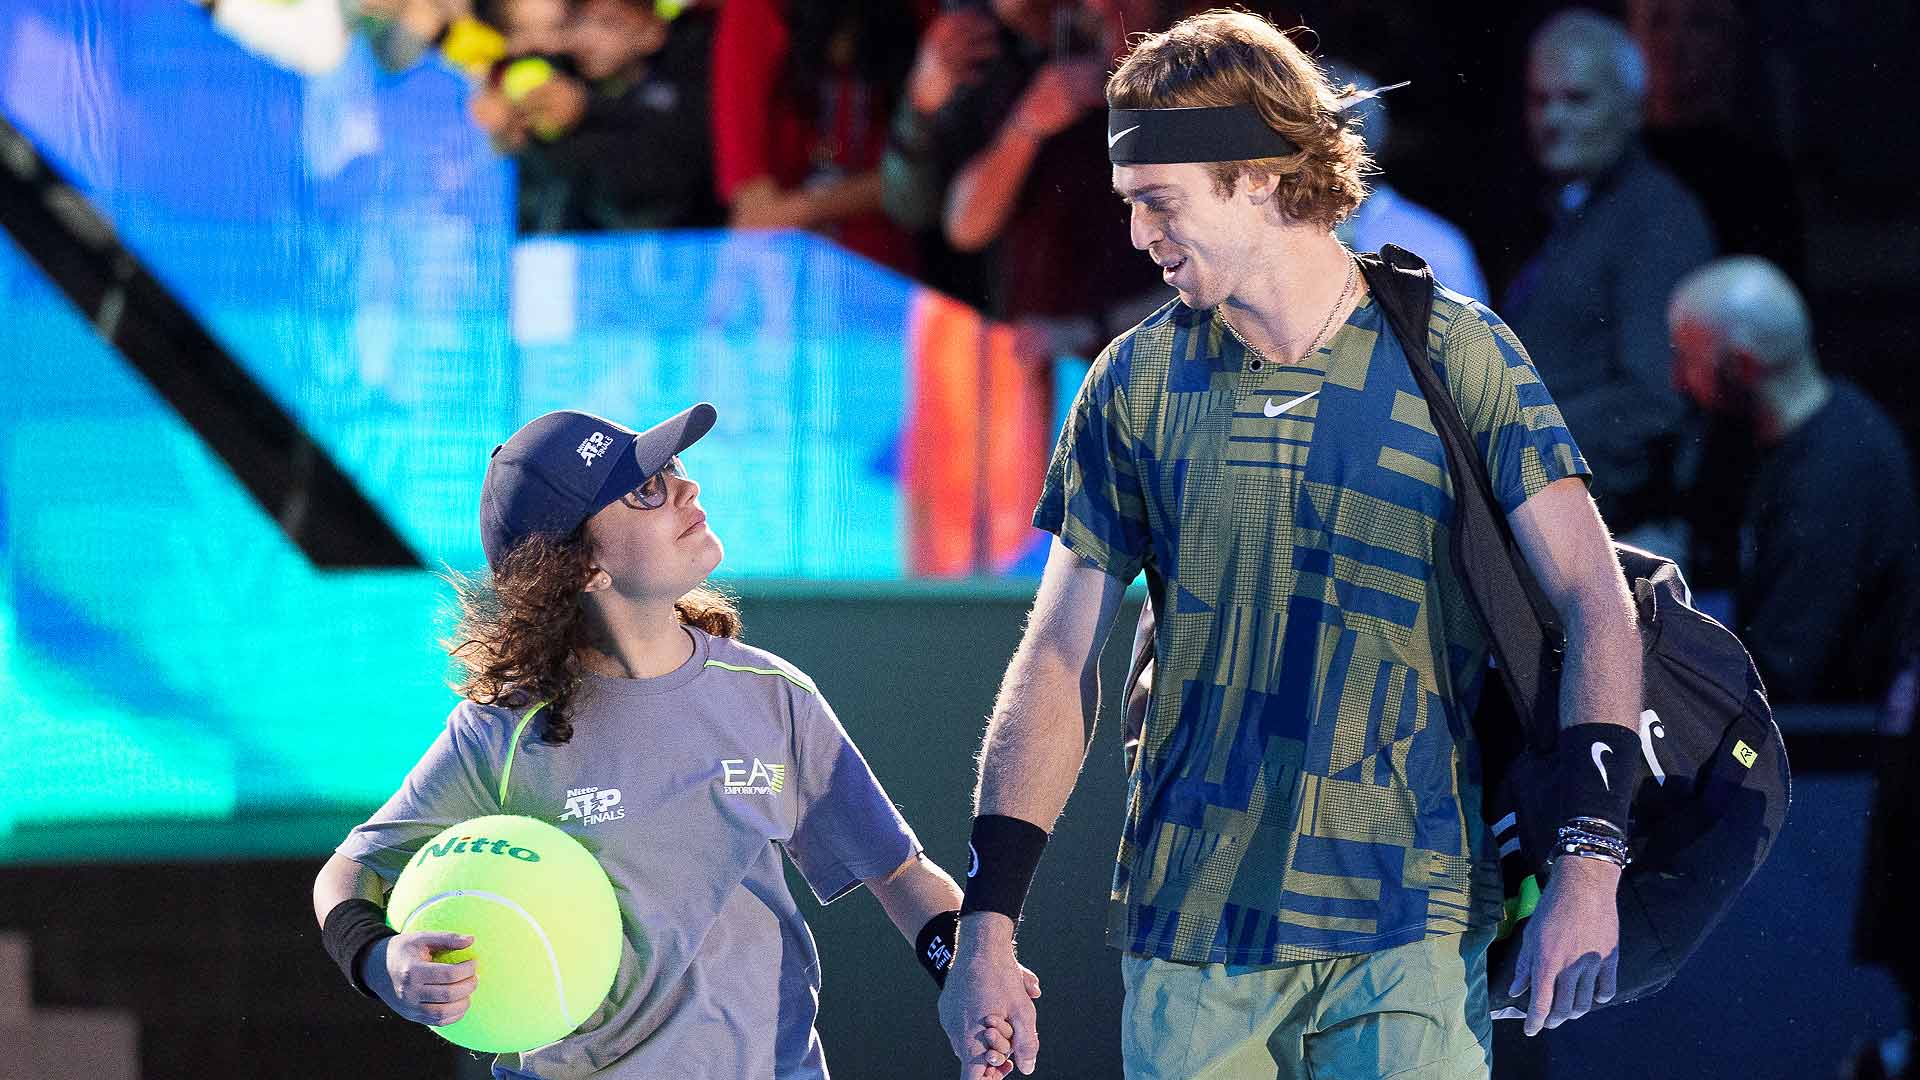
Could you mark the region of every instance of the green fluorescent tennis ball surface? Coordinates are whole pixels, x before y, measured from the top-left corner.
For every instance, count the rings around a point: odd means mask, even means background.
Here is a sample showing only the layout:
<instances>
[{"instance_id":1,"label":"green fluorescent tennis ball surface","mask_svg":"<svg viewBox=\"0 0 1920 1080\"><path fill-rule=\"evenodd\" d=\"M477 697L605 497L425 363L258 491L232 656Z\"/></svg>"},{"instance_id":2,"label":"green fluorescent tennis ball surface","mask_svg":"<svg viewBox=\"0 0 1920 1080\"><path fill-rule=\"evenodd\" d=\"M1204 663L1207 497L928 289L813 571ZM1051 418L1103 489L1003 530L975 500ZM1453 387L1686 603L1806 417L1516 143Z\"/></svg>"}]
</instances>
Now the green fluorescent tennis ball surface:
<instances>
[{"instance_id":1,"label":"green fluorescent tennis ball surface","mask_svg":"<svg viewBox=\"0 0 1920 1080\"><path fill-rule=\"evenodd\" d=\"M513 61L503 74L500 88L505 97L516 103L524 100L529 93L552 78L556 71L549 61L535 56Z\"/></svg>"},{"instance_id":2,"label":"green fluorescent tennis ball surface","mask_svg":"<svg viewBox=\"0 0 1920 1080\"><path fill-rule=\"evenodd\" d=\"M402 872L388 901L387 921L397 932L446 931L474 936L471 948L435 956L444 963L476 959L476 984L468 1012L456 1023L432 1029L453 1043L474 1050L498 1053L524 1051L553 1042L572 1032L602 1004L612 984L622 949L622 920L610 881L592 855L578 842L554 826L521 815L494 815L469 820L443 831L421 848Z\"/></svg>"}]
</instances>

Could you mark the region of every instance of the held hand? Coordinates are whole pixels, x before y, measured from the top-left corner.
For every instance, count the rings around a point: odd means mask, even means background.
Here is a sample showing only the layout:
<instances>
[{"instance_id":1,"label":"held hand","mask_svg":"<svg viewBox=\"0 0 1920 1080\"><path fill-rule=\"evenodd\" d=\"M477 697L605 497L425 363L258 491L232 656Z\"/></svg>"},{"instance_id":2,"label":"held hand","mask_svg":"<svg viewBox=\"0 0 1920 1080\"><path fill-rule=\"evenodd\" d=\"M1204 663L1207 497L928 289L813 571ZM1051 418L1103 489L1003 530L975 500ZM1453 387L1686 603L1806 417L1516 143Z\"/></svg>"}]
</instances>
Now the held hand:
<instances>
[{"instance_id":1,"label":"held hand","mask_svg":"<svg viewBox=\"0 0 1920 1080\"><path fill-rule=\"evenodd\" d=\"M1052 61L1043 67L1027 86L1009 119L1022 131L1036 139L1050 138L1069 127L1087 111L1103 102L1104 69L1100 62L1092 60Z\"/></svg>"},{"instance_id":2,"label":"held hand","mask_svg":"<svg viewBox=\"0 0 1920 1080\"><path fill-rule=\"evenodd\" d=\"M476 983L475 962L472 958L453 964L435 962L432 954L468 948L474 944L473 937L446 932L412 932L381 940L369 949L363 963L366 983L395 1013L409 1020L432 1026L446 1026L466 1015Z\"/></svg>"},{"instance_id":3,"label":"held hand","mask_svg":"<svg viewBox=\"0 0 1920 1080\"><path fill-rule=\"evenodd\" d=\"M908 91L914 108L924 115L936 112L948 102L955 92L977 80L984 65L999 53L997 24L982 9L956 8L943 12L926 31L909 78Z\"/></svg>"},{"instance_id":4,"label":"held hand","mask_svg":"<svg viewBox=\"0 0 1920 1080\"><path fill-rule=\"evenodd\" d=\"M1006 1018L999 1016L984 1017L975 1037L979 1040L986 1077L1004 1077L1014 1070L1012 1042L1013 1026ZM1030 998L1037 999L1042 995L1037 974L1021 964L1019 970ZM963 1066L963 1070L973 1067L970 1063Z\"/></svg>"},{"instance_id":5,"label":"held hand","mask_svg":"<svg viewBox=\"0 0 1920 1080\"><path fill-rule=\"evenodd\" d=\"M526 120L519 110L498 91L482 88L470 96L468 104L469 112L476 125L488 134L497 148L510 152L524 145L526 137Z\"/></svg>"},{"instance_id":6,"label":"held hand","mask_svg":"<svg viewBox=\"0 0 1920 1080\"><path fill-rule=\"evenodd\" d=\"M577 126L584 117L589 103L587 87L577 79L558 73L527 92L520 104L532 129L546 139L556 138Z\"/></svg>"},{"instance_id":7,"label":"held hand","mask_svg":"<svg viewBox=\"0 0 1920 1080\"><path fill-rule=\"evenodd\" d=\"M939 1001L939 1018L955 1055L960 1059L962 1080L996 1080L1008 1073L1008 1056L1023 1075L1033 1073L1039 1048L1034 1001L1039 991L1038 979L1014 959L1011 920L999 914L984 913L967 916L961 926L957 953Z\"/></svg>"},{"instance_id":8,"label":"held hand","mask_svg":"<svg viewBox=\"0 0 1920 1080\"><path fill-rule=\"evenodd\" d=\"M1611 1001L1616 991L1619 928L1616 892L1622 870L1606 861L1587 857L1564 856L1556 861L1538 908L1527 923L1510 995L1517 998L1531 985L1532 993L1523 1026L1528 1037L1586 1014L1596 1005Z\"/></svg>"},{"instance_id":9,"label":"held hand","mask_svg":"<svg viewBox=\"0 0 1920 1080\"><path fill-rule=\"evenodd\" d=\"M1030 999L1036 1000L1041 997L1042 993L1040 981L1037 974L1023 964L1019 964L1018 968L1026 991Z\"/></svg>"},{"instance_id":10,"label":"held hand","mask_svg":"<svg viewBox=\"0 0 1920 1080\"><path fill-rule=\"evenodd\" d=\"M975 1037L978 1041L977 1060L969 1059L963 1063L962 1077L968 1080L977 1075L983 1076L989 1080L1006 1076L1014 1070L1012 1043L1013 1027L1004 1017L984 1017ZM976 1049L971 1042L968 1049Z\"/></svg>"}]
</instances>

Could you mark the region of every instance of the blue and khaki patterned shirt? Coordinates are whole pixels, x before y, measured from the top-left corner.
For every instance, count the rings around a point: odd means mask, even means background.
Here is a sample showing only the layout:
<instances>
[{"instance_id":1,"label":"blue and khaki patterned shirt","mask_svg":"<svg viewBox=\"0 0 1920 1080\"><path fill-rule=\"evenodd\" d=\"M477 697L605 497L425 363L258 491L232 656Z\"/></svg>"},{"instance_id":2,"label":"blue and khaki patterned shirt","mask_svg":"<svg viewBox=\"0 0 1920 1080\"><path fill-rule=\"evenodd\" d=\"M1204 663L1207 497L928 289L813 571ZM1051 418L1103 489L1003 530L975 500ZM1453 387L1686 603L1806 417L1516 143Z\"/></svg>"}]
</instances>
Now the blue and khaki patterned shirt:
<instances>
[{"instance_id":1,"label":"blue and khaki patterned shirt","mask_svg":"<svg viewBox=\"0 0 1920 1080\"><path fill-rule=\"evenodd\" d=\"M1084 559L1125 582L1147 568L1159 615L1152 703L1133 766L1110 908L1109 943L1128 952L1184 962L1259 964L1364 953L1498 922L1501 894L1480 812L1479 760L1467 720L1485 664L1485 644L1451 565L1452 483L1428 408L1381 308L1367 296L1326 346L1296 365L1260 361L1216 314L1172 302L1110 345L1091 368L1056 448L1034 522ZM1518 339L1486 307L1439 289L1428 333L1442 346L1443 371L1508 513L1552 481L1589 470Z\"/></svg>"}]
</instances>

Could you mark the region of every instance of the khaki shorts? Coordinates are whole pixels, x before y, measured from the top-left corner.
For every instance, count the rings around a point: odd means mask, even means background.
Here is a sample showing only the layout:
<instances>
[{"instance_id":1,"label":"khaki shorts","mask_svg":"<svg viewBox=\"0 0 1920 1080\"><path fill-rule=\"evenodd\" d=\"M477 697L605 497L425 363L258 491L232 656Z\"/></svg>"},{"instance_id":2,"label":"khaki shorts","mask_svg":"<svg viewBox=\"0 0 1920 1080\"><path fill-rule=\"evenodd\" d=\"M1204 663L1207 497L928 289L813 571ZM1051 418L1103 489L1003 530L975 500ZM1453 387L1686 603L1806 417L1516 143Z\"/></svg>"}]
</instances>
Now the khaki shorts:
<instances>
[{"instance_id":1,"label":"khaki shorts","mask_svg":"<svg viewBox=\"0 0 1920 1080\"><path fill-rule=\"evenodd\" d=\"M1136 1080L1387 1080L1488 1080L1492 1039L1485 956L1494 931L1490 928L1456 936L1433 938L1381 951L1331 960L1252 966L1177 963L1127 954L1120 959L1126 998L1121 1019L1125 1075Z\"/></svg>"}]
</instances>

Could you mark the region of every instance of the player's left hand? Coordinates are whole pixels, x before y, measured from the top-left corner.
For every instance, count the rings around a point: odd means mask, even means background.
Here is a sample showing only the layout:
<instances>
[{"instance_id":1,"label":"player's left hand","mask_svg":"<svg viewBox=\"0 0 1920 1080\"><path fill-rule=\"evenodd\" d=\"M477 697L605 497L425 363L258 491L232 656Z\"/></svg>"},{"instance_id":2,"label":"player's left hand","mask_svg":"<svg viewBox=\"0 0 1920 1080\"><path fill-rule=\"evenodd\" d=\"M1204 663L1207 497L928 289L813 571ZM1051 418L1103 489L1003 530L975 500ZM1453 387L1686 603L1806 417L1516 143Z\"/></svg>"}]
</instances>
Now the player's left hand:
<instances>
[{"instance_id":1,"label":"player's left hand","mask_svg":"<svg viewBox=\"0 0 1920 1080\"><path fill-rule=\"evenodd\" d=\"M966 1043L962 1061L964 1069L977 1070L982 1080L994 1080L1008 1076L1015 1068L1013 1057L1013 1025L1007 1018L997 1015L982 1016L980 1026ZM1041 985L1036 973L1021 963L1018 970L1029 998L1036 1001L1041 995Z\"/></svg>"},{"instance_id":2,"label":"player's left hand","mask_svg":"<svg viewBox=\"0 0 1920 1080\"><path fill-rule=\"evenodd\" d=\"M1619 927L1616 895L1621 869L1601 859L1568 856L1557 859L1537 910L1527 923L1509 994L1518 999L1531 985L1532 993L1523 1025L1528 1037L1588 1013L1595 1005L1610 1002L1616 991Z\"/></svg>"},{"instance_id":3,"label":"player's left hand","mask_svg":"<svg viewBox=\"0 0 1920 1080\"><path fill-rule=\"evenodd\" d=\"M983 1067L984 1076L988 1078L1002 1078L1013 1072L1012 1047L1013 1027L1005 1018L995 1016L984 1017L980 1030L973 1037L967 1049L977 1051L976 1056L962 1064L977 1064Z\"/></svg>"}]
</instances>

